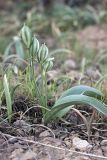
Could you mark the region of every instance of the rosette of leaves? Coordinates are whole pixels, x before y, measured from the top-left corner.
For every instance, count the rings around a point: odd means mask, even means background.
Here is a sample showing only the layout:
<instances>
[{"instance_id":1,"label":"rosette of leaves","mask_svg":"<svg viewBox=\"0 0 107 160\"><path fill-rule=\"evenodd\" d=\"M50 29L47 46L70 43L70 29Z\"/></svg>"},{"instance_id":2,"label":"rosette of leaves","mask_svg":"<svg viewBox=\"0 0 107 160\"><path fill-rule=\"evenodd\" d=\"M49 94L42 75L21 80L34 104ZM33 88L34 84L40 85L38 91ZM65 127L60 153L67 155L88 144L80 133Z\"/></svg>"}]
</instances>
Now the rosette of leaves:
<instances>
[{"instance_id":1,"label":"rosette of leaves","mask_svg":"<svg viewBox=\"0 0 107 160\"><path fill-rule=\"evenodd\" d=\"M101 113L107 116L107 106L104 102L104 96L102 92L92 87L87 86L83 85L78 85L80 86L76 86L69 89L63 93L61 97L57 100L51 110L46 113L44 117L45 124L46 123L47 123L58 118L60 118L64 116L73 106L73 105L77 105L77 104L81 105L85 105L84 104L89 107L90 106L94 108L92 109L95 109Z\"/></svg>"}]
</instances>

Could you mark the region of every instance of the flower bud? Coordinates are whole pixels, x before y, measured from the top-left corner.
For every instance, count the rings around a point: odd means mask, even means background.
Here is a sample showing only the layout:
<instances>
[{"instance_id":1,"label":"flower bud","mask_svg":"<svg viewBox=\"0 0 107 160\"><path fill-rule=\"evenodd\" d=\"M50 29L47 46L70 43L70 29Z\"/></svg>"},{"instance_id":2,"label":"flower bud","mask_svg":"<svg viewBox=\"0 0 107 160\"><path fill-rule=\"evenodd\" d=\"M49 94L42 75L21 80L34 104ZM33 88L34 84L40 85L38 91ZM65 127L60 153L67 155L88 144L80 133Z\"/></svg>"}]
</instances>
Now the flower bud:
<instances>
[{"instance_id":1,"label":"flower bud","mask_svg":"<svg viewBox=\"0 0 107 160\"><path fill-rule=\"evenodd\" d=\"M48 49L46 45L44 44L43 43L39 50L37 54L37 61L43 63L48 57Z\"/></svg>"},{"instance_id":2,"label":"flower bud","mask_svg":"<svg viewBox=\"0 0 107 160\"><path fill-rule=\"evenodd\" d=\"M21 37L23 41L27 48L29 48L31 44L32 40L32 34L30 28L27 26L25 24L21 30Z\"/></svg>"},{"instance_id":3,"label":"flower bud","mask_svg":"<svg viewBox=\"0 0 107 160\"><path fill-rule=\"evenodd\" d=\"M45 72L49 71L53 66L53 61L51 59L50 61L46 61L43 65L43 70L44 68Z\"/></svg>"},{"instance_id":4,"label":"flower bud","mask_svg":"<svg viewBox=\"0 0 107 160\"><path fill-rule=\"evenodd\" d=\"M30 52L32 55L37 53L39 49L39 41L35 38L37 37L33 37L32 43L30 47Z\"/></svg>"}]
</instances>

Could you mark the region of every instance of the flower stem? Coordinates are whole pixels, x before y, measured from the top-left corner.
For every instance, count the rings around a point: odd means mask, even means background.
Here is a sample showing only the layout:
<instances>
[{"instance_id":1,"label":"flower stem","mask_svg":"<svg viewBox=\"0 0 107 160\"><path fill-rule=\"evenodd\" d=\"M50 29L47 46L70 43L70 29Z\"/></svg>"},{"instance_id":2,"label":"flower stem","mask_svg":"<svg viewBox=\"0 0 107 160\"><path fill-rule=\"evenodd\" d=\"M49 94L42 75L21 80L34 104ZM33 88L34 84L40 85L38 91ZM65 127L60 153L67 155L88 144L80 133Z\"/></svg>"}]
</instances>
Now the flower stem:
<instances>
[{"instance_id":1,"label":"flower stem","mask_svg":"<svg viewBox=\"0 0 107 160\"><path fill-rule=\"evenodd\" d=\"M43 69L42 64L41 66L41 72L42 82L42 86L41 95L43 98L43 104L42 104L46 109L47 107L47 78L46 73ZM43 114L45 114L46 110L43 109Z\"/></svg>"}]
</instances>

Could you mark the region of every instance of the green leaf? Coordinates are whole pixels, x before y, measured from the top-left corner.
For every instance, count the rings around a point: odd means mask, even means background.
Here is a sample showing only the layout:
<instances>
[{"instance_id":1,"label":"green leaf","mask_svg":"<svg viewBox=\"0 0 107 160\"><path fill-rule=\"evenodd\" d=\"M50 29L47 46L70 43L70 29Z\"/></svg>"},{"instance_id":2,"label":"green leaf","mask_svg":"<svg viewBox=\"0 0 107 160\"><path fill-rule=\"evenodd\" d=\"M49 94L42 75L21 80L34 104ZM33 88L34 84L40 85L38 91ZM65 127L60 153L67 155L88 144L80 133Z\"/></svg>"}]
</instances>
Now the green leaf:
<instances>
[{"instance_id":1,"label":"green leaf","mask_svg":"<svg viewBox=\"0 0 107 160\"><path fill-rule=\"evenodd\" d=\"M4 89L6 100L7 108L7 112L9 120L10 123L11 121L12 109L12 105L11 94L10 94L8 81L5 73L4 78Z\"/></svg>"},{"instance_id":2,"label":"green leaf","mask_svg":"<svg viewBox=\"0 0 107 160\"><path fill-rule=\"evenodd\" d=\"M11 55L10 54L10 51L14 44L14 42L11 42L7 47L4 53L4 59L8 57L7 56Z\"/></svg>"},{"instance_id":3,"label":"green leaf","mask_svg":"<svg viewBox=\"0 0 107 160\"><path fill-rule=\"evenodd\" d=\"M97 89L95 89L95 88L84 85L78 85L80 86L75 86L65 91L59 99L61 99L67 96L72 95L77 95L81 94L86 95L100 99L102 98L100 97L104 97L103 96L102 92Z\"/></svg>"},{"instance_id":4,"label":"green leaf","mask_svg":"<svg viewBox=\"0 0 107 160\"><path fill-rule=\"evenodd\" d=\"M75 105L80 104L78 105L82 104L89 105L96 109L100 112L107 116L107 108L105 104L104 104L100 101L92 97L90 97L83 95L69 95L71 96L67 96L58 100L52 108L51 111L47 112L45 116L44 115L44 119L45 123L46 123L56 118L58 114L58 112L60 112L64 109L68 108L69 106L73 107L70 105Z\"/></svg>"},{"instance_id":5,"label":"green leaf","mask_svg":"<svg viewBox=\"0 0 107 160\"><path fill-rule=\"evenodd\" d=\"M14 96L16 89L22 84L20 83L16 85L16 86L11 89L11 100L13 101L14 100Z\"/></svg>"},{"instance_id":6,"label":"green leaf","mask_svg":"<svg viewBox=\"0 0 107 160\"><path fill-rule=\"evenodd\" d=\"M16 53L19 58L24 60L24 51L21 41L19 37L15 36L14 38L14 42L16 50Z\"/></svg>"}]
</instances>

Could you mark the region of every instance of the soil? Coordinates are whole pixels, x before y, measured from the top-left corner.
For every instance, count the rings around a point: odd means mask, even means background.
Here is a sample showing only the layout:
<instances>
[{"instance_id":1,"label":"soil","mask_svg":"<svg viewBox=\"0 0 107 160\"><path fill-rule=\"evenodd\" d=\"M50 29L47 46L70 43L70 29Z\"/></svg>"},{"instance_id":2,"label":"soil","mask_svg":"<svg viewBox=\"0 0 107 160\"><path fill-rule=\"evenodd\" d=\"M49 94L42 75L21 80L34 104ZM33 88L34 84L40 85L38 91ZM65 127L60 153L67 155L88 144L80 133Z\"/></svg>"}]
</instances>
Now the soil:
<instances>
[{"instance_id":1,"label":"soil","mask_svg":"<svg viewBox=\"0 0 107 160\"><path fill-rule=\"evenodd\" d=\"M96 50L100 51L103 50L107 50L107 33L106 35L107 31L107 24L104 24L100 26L90 26L81 31L77 33L77 38L79 41L79 42L83 47L96 49ZM82 38L82 42L81 40Z\"/></svg>"},{"instance_id":2,"label":"soil","mask_svg":"<svg viewBox=\"0 0 107 160\"><path fill-rule=\"evenodd\" d=\"M48 129L44 129L43 130L44 126L35 126L34 130L37 132L38 129L39 134L35 133L37 134L30 136L26 136L28 129L31 129L31 127L26 124L27 126L27 130L25 126L22 128L24 132L23 133L20 127L19 131L17 128L17 135L11 136L10 134L2 133L1 131L0 136L0 160L7 160L5 159L12 160L72 160L96 160L100 159L99 160L107 159L106 155L107 151L107 146L103 146L103 148L102 148L100 143L98 140L97 143L90 143L90 147L85 149L81 151L81 149L77 147L73 146L73 139L74 137L78 137L78 134L74 132L69 132L69 134L65 132L62 131L62 134L59 135L63 137L57 138L56 139L55 131L58 135L59 131L60 130L51 130L47 128ZM20 124L26 123L25 122L20 120ZM20 136L18 136L19 134L20 131ZM25 127L25 131L24 128L24 127ZM106 143L107 145L107 140Z\"/></svg>"},{"instance_id":3,"label":"soil","mask_svg":"<svg viewBox=\"0 0 107 160\"><path fill-rule=\"evenodd\" d=\"M26 105L25 106L31 101L26 100L26 102L25 102L24 98L20 97L19 96L18 103L19 105L20 103L20 110L18 110L17 116L14 117L12 124L10 124L5 120L3 120L0 124L0 160L7 160L5 159L12 160L49 160L72 160L100 160L107 159L107 133L106 135L107 129L107 118L101 117L101 115L99 116L96 112L96 115L95 122L93 122L91 131L90 140L89 142L87 141L88 137L87 133L86 128L81 118L75 111L76 110L69 112L70 113L65 116L65 118L59 121L51 123L46 126L44 124L40 123L40 117L41 119L40 111L37 111L31 110L31 113L35 112L40 114L37 118L33 114L31 115L27 114L22 116L21 112L24 112L22 105L26 103ZM86 114L89 113L91 114L92 112L91 108L87 108L87 110L85 106L81 108ZM84 141L89 144L87 145L89 146L84 146ZM74 138L77 139L74 144ZM80 110L80 108L78 105L78 110ZM29 119L33 117L33 120ZM39 123L37 123L38 121L38 117L39 119ZM19 114L21 116L18 116L18 112ZM89 117L88 115L87 119L87 121ZM23 102L22 104L22 100L23 98Z\"/></svg>"}]
</instances>

